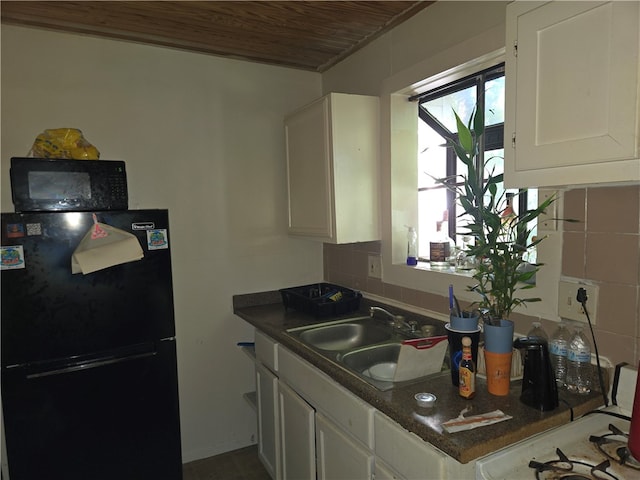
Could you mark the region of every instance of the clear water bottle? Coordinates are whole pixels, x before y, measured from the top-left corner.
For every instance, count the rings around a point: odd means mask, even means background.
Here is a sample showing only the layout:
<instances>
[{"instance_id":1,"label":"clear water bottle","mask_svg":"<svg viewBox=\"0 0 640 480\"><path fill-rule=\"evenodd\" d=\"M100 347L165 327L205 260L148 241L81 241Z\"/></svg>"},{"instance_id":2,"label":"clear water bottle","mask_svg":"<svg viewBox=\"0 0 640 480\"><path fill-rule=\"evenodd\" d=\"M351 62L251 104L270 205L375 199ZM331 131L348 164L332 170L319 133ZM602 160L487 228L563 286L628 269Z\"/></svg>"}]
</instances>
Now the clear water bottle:
<instances>
[{"instance_id":1,"label":"clear water bottle","mask_svg":"<svg viewBox=\"0 0 640 480\"><path fill-rule=\"evenodd\" d=\"M546 332L542 326L540 322L536 321L537 322L533 322L531 328L528 333L527 336L535 336L540 337L544 339L548 342L549 340L548 336Z\"/></svg>"},{"instance_id":2,"label":"clear water bottle","mask_svg":"<svg viewBox=\"0 0 640 480\"><path fill-rule=\"evenodd\" d=\"M417 233L414 227L409 226L407 236L407 257L406 264L412 266L417 265L418 261L418 252Z\"/></svg>"},{"instance_id":3,"label":"clear water bottle","mask_svg":"<svg viewBox=\"0 0 640 480\"><path fill-rule=\"evenodd\" d=\"M567 351L567 368L566 381L567 389L571 392L581 394L588 394L591 390L591 352L590 345L582 330L582 326L577 326L575 331L569 343Z\"/></svg>"},{"instance_id":4,"label":"clear water bottle","mask_svg":"<svg viewBox=\"0 0 640 480\"><path fill-rule=\"evenodd\" d=\"M556 381L557 387L564 387L566 383L567 363L567 353L568 345L571 339L571 334L564 321L561 321L559 325L552 335L549 345L550 360L552 364Z\"/></svg>"}]
</instances>

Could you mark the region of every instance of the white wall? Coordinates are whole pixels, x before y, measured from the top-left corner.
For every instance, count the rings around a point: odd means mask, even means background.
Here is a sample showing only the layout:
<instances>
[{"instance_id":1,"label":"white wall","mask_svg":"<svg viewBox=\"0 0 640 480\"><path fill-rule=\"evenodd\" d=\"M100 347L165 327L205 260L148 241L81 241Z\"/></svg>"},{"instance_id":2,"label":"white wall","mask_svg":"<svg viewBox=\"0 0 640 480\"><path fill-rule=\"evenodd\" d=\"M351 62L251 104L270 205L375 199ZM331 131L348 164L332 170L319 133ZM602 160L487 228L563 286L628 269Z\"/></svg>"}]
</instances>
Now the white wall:
<instances>
[{"instance_id":1,"label":"white wall","mask_svg":"<svg viewBox=\"0 0 640 480\"><path fill-rule=\"evenodd\" d=\"M251 362L235 348L236 341L252 339L252 329L232 314L231 295L309 283L322 279L322 245L287 237L283 115L321 95L321 78L318 74L130 43L3 25L1 35L1 203L2 211L12 211L8 174L10 156L26 156L35 137L46 128L78 127L101 152L101 159L124 159L127 163L131 208L169 208L170 216L184 462L252 444L256 426L255 414L242 399L242 393L254 389Z\"/></svg>"}]
</instances>

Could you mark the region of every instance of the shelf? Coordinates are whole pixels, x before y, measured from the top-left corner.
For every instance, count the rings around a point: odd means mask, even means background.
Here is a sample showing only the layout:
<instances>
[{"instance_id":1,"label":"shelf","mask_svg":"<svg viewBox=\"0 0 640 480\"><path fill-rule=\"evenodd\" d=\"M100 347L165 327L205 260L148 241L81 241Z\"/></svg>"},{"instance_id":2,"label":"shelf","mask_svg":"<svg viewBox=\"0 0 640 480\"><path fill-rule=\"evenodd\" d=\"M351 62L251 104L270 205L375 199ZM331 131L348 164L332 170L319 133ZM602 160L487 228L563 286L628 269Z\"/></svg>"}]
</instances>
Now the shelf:
<instances>
[{"instance_id":1,"label":"shelf","mask_svg":"<svg viewBox=\"0 0 640 480\"><path fill-rule=\"evenodd\" d=\"M254 390L253 392L248 392L244 394L243 393L243 397L252 408L253 410L257 412L257 394Z\"/></svg>"}]
</instances>

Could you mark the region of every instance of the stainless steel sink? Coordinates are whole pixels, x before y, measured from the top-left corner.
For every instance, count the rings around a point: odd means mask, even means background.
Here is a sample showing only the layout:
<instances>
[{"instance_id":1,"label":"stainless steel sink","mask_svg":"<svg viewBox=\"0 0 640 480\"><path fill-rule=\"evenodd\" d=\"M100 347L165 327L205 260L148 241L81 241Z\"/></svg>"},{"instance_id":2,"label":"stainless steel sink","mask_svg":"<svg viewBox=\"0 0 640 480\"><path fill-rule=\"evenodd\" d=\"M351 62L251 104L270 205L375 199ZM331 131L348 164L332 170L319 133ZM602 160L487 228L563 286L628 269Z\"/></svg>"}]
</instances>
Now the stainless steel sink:
<instances>
[{"instance_id":1,"label":"stainless steel sink","mask_svg":"<svg viewBox=\"0 0 640 480\"><path fill-rule=\"evenodd\" d=\"M373 378L379 377L388 377L388 375L377 375L375 371L372 373L368 372L373 366L380 365L396 364L399 356L401 345L400 343L389 343L391 344L376 345L353 350L342 355L338 360L349 368Z\"/></svg>"},{"instance_id":2,"label":"stainless steel sink","mask_svg":"<svg viewBox=\"0 0 640 480\"><path fill-rule=\"evenodd\" d=\"M317 348L330 351L342 351L362 346L374 344L389 340L392 336L393 332L378 325L368 325L363 322L350 322L313 328L300 333L300 339L304 342Z\"/></svg>"},{"instance_id":3,"label":"stainless steel sink","mask_svg":"<svg viewBox=\"0 0 640 480\"><path fill-rule=\"evenodd\" d=\"M401 346L398 342L390 344L376 345L351 351L343 355L339 360L343 364L366 381L380 389L385 390L393 388L394 384L394 377Z\"/></svg>"},{"instance_id":4,"label":"stainless steel sink","mask_svg":"<svg viewBox=\"0 0 640 480\"><path fill-rule=\"evenodd\" d=\"M334 357L341 353L360 347L392 341L398 342L411 337L397 329L392 327L389 323L378 318L372 318L368 316L355 317L298 327L287 330L288 334L297 338L303 343L317 350L323 351L325 355Z\"/></svg>"},{"instance_id":5,"label":"stainless steel sink","mask_svg":"<svg viewBox=\"0 0 640 480\"><path fill-rule=\"evenodd\" d=\"M400 330L382 319L365 316L360 316L334 321L295 328L287 330L288 334L294 337L324 357L368 383L381 390L389 390L401 384L407 384L411 381L393 382L393 378L403 340L419 337L419 333ZM412 381L419 381L419 377Z\"/></svg>"}]
</instances>

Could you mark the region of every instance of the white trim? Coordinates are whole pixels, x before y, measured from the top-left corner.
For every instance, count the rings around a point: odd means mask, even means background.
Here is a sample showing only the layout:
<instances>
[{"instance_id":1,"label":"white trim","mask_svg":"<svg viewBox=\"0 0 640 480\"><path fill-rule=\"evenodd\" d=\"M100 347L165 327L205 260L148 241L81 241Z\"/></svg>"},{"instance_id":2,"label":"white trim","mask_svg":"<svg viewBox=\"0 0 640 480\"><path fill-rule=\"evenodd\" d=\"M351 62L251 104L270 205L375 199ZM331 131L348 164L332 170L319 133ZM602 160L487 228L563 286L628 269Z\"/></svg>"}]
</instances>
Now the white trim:
<instances>
[{"instance_id":1,"label":"white trim","mask_svg":"<svg viewBox=\"0 0 640 480\"><path fill-rule=\"evenodd\" d=\"M410 95L419 94L426 92L471 75L499 64L505 61L505 49L503 48L461 65L431 76L410 86L407 90L400 92L405 94L409 93Z\"/></svg>"}]
</instances>

